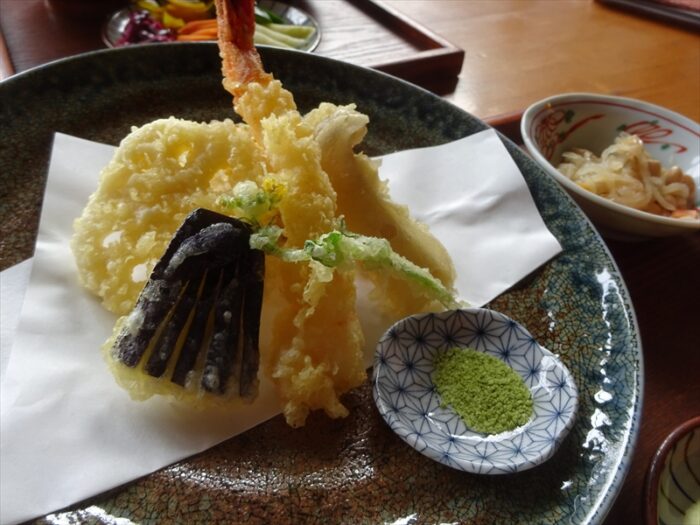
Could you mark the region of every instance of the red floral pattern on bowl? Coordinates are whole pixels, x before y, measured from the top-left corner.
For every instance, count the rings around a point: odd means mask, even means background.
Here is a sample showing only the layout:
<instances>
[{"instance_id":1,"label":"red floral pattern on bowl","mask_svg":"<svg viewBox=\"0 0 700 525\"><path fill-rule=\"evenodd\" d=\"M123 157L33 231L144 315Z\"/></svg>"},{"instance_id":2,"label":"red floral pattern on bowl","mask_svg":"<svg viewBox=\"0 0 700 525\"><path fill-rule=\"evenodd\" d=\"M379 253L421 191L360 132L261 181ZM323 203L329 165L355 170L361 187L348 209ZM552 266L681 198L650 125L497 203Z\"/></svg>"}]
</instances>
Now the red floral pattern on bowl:
<instances>
[{"instance_id":1,"label":"red floral pattern on bowl","mask_svg":"<svg viewBox=\"0 0 700 525\"><path fill-rule=\"evenodd\" d=\"M554 96L535 103L527 109L521 122L521 131L526 147L534 159L569 192L603 234L611 238L635 239L697 232L700 228L700 221L681 220L636 210L603 198L580 187L557 170L563 153L574 148L585 148L598 155L613 142L621 131L639 136L650 154L665 166L676 165L696 180L696 186L700 188L700 125L690 119L661 107L633 99L595 94L573 93ZM700 207L700 191L696 191L696 203Z\"/></svg>"}]
</instances>

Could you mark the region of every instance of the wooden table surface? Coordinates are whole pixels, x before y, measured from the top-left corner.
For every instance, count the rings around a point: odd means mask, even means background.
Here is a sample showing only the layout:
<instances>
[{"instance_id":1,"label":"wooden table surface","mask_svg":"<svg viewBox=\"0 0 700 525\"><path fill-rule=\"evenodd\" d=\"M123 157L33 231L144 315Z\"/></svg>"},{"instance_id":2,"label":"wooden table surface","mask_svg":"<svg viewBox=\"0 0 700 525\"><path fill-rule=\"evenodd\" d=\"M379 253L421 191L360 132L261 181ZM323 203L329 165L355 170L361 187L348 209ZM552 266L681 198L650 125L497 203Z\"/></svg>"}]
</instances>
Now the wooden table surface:
<instances>
[{"instance_id":1,"label":"wooden table surface","mask_svg":"<svg viewBox=\"0 0 700 525\"><path fill-rule=\"evenodd\" d=\"M384 5L405 15L465 51L462 70L456 78L427 79L425 84L456 105L489 122L517 141L519 116L528 105L551 94L573 91L597 92L633 97L662 105L700 122L700 36L691 30L611 8L591 0L424 0L385 0ZM644 478L653 454L666 436L679 424L700 413L700 233L688 237L632 243L607 242L628 286L638 318L643 343L645 375L643 417L637 446L627 479L604 524L644 523ZM48 10L44 0L0 0L0 29L6 46L0 45L0 76L7 76L54 59L101 47L98 23L69 23ZM385 60L397 60L420 49L422 40L408 40L395 28L382 34L367 24L367 16L354 0L299 0L296 4L312 13L328 33L317 52L367 65Z\"/></svg>"}]
</instances>

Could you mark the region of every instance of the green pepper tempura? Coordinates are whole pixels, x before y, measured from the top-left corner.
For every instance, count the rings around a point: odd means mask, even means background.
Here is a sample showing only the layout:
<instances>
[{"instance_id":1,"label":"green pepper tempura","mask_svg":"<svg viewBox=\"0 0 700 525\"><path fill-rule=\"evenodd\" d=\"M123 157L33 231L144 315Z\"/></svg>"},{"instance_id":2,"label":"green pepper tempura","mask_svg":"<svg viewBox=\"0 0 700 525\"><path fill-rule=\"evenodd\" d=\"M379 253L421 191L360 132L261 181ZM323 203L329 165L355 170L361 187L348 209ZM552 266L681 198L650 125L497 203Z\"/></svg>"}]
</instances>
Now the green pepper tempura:
<instances>
[{"instance_id":1,"label":"green pepper tempura","mask_svg":"<svg viewBox=\"0 0 700 525\"><path fill-rule=\"evenodd\" d=\"M249 239L251 248L261 250L267 254L276 256L287 262L297 263L314 261L328 268L344 267L361 263L366 270L381 270L402 278L419 286L446 308L455 308L463 306L449 289L426 269L418 266L406 258L393 251L390 244L386 239L361 235L346 230L342 219L338 225L338 229L324 234L315 239L308 239L302 248L287 248L282 245L283 229L274 223L277 204L284 195L284 187L267 178L261 188L251 181L237 184L231 196L221 197L219 204L235 211L238 217L252 225L254 232Z\"/></svg>"}]
</instances>

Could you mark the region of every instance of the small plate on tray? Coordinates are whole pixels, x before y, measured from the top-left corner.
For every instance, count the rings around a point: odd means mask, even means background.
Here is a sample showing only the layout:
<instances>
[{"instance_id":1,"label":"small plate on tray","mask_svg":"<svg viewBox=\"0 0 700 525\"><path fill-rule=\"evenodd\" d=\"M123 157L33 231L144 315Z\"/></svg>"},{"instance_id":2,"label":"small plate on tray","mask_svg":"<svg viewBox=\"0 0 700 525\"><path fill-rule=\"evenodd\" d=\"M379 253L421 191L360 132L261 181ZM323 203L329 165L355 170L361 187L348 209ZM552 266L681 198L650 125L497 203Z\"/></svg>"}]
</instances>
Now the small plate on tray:
<instances>
[{"instance_id":1,"label":"small plate on tray","mask_svg":"<svg viewBox=\"0 0 700 525\"><path fill-rule=\"evenodd\" d=\"M318 45L321 38L321 29L317 21L309 14L302 9L274 0L259 0L257 3L258 7L275 14L281 18L285 23L295 25L312 27L314 30L311 35L298 50L312 52ZM102 40L107 47L118 47L118 43L124 32L129 20L131 12L133 8L124 8L115 12L107 21L103 27L102 32Z\"/></svg>"},{"instance_id":2,"label":"small plate on tray","mask_svg":"<svg viewBox=\"0 0 700 525\"><path fill-rule=\"evenodd\" d=\"M400 440L382 419L373 402L370 380L343 399L351 414L339 421L314 413L302 429L290 429L279 416L205 452L53 514L48 521L175 520L185 515L189 521L354 523L418 522L561 523L601 524L620 489L629 467L639 428L643 388L642 349L632 304L620 272L598 233L563 189L509 140L502 140L522 173L546 225L562 245L563 252L517 286L485 306L522 323L537 341L557 355L571 372L579 393L578 419L550 460L524 472L488 477L457 471L428 459ZM99 51L65 59L14 76L0 84L0 111L4 148L0 149L0 175L4 190L0 219L0 270L32 256L54 131L115 145L134 127L169 115L200 121L234 118L231 98L221 87L220 60L215 43L184 43L173 46L149 44ZM362 150L373 156L411 148L441 144L484 130L487 125L437 96L388 75L307 53L262 47L263 63L292 92L301 111L308 111L323 100L341 104L355 103L371 120Z\"/></svg>"}]
</instances>

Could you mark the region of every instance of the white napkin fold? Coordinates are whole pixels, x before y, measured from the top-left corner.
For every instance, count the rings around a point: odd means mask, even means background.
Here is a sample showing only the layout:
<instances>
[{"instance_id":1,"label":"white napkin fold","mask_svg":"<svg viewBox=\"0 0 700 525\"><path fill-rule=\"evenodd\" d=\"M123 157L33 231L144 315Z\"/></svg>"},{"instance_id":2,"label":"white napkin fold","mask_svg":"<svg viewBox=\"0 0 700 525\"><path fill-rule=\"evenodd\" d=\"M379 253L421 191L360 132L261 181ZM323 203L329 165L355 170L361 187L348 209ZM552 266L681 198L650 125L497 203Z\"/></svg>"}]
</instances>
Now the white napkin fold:
<instances>
[{"instance_id":1,"label":"white napkin fold","mask_svg":"<svg viewBox=\"0 0 700 525\"><path fill-rule=\"evenodd\" d=\"M33 260L30 258L0 273L0 384L4 381L5 375L10 354L11 342L17 327L26 289L28 284Z\"/></svg>"},{"instance_id":2,"label":"white napkin fold","mask_svg":"<svg viewBox=\"0 0 700 525\"><path fill-rule=\"evenodd\" d=\"M18 310L30 268L31 274L16 332L13 317L3 314L0 432L0 523L12 524L51 512L149 473L201 451L242 432L280 413L271 385L263 380L260 397L253 404L230 415L219 411L193 412L158 398L136 404L117 386L103 362L99 347L111 332L115 319L78 285L74 261L69 248L73 219L78 216L97 184L99 171L111 158L114 148L57 133L55 139L33 266L25 262L0 274L2 310ZM416 216L427 223L453 256L458 273L457 285L461 297L476 306L486 303L562 250L558 243L545 227L519 171L494 131L488 130L446 145L384 156L381 175L389 181L393 199L408 204ZM359 311L367 339L366 359L370 362L376 340L387 325L377 316L360 285Z\"/></svg>"}]
</instances>

